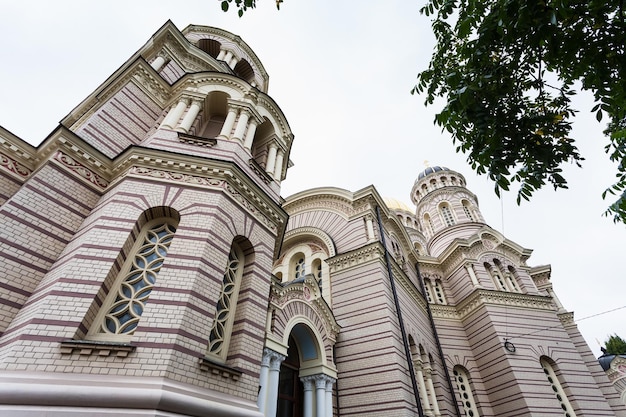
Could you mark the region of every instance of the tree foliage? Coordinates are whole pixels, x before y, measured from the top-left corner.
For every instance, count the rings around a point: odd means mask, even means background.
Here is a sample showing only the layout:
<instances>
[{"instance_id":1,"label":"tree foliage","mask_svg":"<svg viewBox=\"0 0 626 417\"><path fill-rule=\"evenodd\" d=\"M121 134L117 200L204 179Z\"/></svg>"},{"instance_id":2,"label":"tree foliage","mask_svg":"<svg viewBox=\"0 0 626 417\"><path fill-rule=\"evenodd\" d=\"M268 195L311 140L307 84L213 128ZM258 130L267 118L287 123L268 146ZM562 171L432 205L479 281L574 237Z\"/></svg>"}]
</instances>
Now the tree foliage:
<instances>
[{"instance_id":1,"label":"tree foliage","mask_svg":"<svg viewBox=\"0 0 626 417\"><path fill-rule=\"evenodd\" d=\"M233 3L237 9L238 16L242 17L244 13L249 9L252 9L256 7L256 0L219 0L221 4L221 7L224 12L228 12L232 3ZM276 5L277 9L280 9L280 5L284 0L276 0Z\"/></svg>"},{"instance_id":2,"label":"tree foliage","mask_svg":"<svg viewBox=\"0 0 626 417\"><path fill-rule=\"evenodd\" d=\"M445 98L445 105L434 121L451 134L457 150L466 153L473 169L480 174L487 174L495 183L496 193L510 188L511 183L519 182L517 201L528 200L534 192L549 182L556 188L567 188L567 181L562 175L562 166L568 162L579 165L584 159L570 134L575 111L570 101L577 88L591 91L595 99L594 111L598 121L608 119L606 151L611 161L617 162L616 182L603 193L603 198L610 194L618 197L606 211L617 221L626 222L626 80L624 0L429 0L420 12L433 18L432 26L437 42L429 67L418 75L418 81L412 92L425 93L427 106L433 104L437 98Z\"/></svg>"},{"instance_id":3,"label":"tree foliage","mask_svg":"<svg viewBox=\"0 0 626 417\"><path fill-rule=\"evenodd\" d=\"M616 334L609 337L609 339L605 341L605 348L606 354L618 355L622 354L626 354L626 341L624 340Z\"/></svg>"}]
</instances>

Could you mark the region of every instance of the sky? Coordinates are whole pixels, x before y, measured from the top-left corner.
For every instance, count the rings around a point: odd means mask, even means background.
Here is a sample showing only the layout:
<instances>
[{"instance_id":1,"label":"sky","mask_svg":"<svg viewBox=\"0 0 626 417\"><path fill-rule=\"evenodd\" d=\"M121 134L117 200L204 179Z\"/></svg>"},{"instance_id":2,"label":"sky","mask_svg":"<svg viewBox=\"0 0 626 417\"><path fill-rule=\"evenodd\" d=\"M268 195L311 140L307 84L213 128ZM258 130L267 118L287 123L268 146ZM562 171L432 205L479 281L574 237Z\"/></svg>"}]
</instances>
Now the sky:
<instances>
[{"instance_id":1,"label":"sky","mask_svg":"<svg viewBox=\"0 0 626 417\"><path fill-rule=\"evenodd\" d=\"M604 152L603 127L590 112L593 102L588 94L574 101L579 111L573 134L586 161L582 169L568 165L563 168L571 188L556 192L549 187L537 193L531 202L517 206L515 192L506 193L501 201L494 195L492 183L484 176L474 175L463 154L457 154L450 138L432 123L439 105L425 107L423 97L409 95L419 71L427 67L434 44L429 18L418 14L424 0L347 1L343 0L285 0L278 12L273 0L260 0L257 8L238 18L235 12L222 13L219 0L187 1L140 0L95 2L79 1L28 1L0 0L0 125L36 146L55 128L56 124L134 53L169 19L181 30L191 23L219 27L239 35L255 51L270 76L269 91L284 113L296 138L290 156L294 164L282 186L283 197L312 187L335 186L355 191L374 183L380 194L410 204L410 191L416 177L427 165L444 165L464 175L469 189L477 195L485 221L515 242L534 251L527 264L532 266L552 264L552 285L566 309L574 312L578 325L596 357L600 355L599 344L615 333L626 339L626 309L597 315L626 305L626 280L619 260L625 255L626 227L602 215L609 202L601 200L601 192L612 183L616 170Z\"/></svg>"}]
</instances>

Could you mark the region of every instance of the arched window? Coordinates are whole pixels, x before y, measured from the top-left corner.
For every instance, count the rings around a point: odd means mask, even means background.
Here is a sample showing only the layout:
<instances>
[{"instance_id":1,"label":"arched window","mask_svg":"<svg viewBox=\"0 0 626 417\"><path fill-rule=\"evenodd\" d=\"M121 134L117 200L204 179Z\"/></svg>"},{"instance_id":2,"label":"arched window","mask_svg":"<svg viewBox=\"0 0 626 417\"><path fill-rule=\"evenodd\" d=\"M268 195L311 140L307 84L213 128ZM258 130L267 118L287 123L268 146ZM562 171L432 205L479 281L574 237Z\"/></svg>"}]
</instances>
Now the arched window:
<instances>
[{"instance_id":1,"label":"arched window","mask_svg":"<svg viewBox=\"0 0 626 417\"><path fill-rule=\"evenodd\" d=\"M443 202L440 206L440 211L446 225L449 226L453 226L455 223L455 221L450 208L448 204Z\"/></svg>"},{"instance_id":2,"label":"arched window","mask_svg":"<svg viewBox=\"0 0 626 417\"><path fill-rule=\"evenodd\" d=\"M147 222L141 228L134 245L131 250L101 308L88 335L90 339L128 342L136 329L150 294L163 264L176 230L176 220L169 218L159 218Z\"/></svg>"},{"instance_id":3,"label":"arched window","mask_svg":"<svg viewBox=\"0 0 626 417\"><path fill-rule=\"evenodd\" d=\"M540 358L540 362L547 379L551 387L551 389L559 403L560 408L563 410L565 417L577 417L565 393L552 365L552 360L544 356Z\"/></svg>"},{"instance_id":4,"label":"arched window","mask_svg":"<svg viewBox=\"0 0 626 417\"><path fill-rule=\"evenodd\" d=\"M434 233L434 226L431 218L429 214L425 212L424 217L424 222L430 235L433 235Z\"/></svg>"},{"instance_id":5,"label":"arched window","mask_svg":"<svg viewBox=\"0 0 626 417\"><path fill-rule=\"evenodd\" d=\"M495 268L488 263L484 263L484 268L488 271L492 278L492 280L497 290L504 291L508 291L505 281L501 274L497 268Z\"/></svg>"},{"instance_id":6,"label":"arched window","mask_svg":"<svg viewBox=\"0 0 626 417\"><path fill-rule=\"evenodd\" d=\"M470 203L466 200L462 200L462 206L467 219L473 222L475 221L474 217L472 214Z\"/></svg>"},{"instance_id":7,"label":"arched window","mask_svg":"<svg viewBox=\"0 0 626 417\"><path fill-rule=\"evenodd\" d=\"M221 44L217 40L211 39L205 39L207 38L198 40L198 47L211 56L216 59L219 54L221 49Z\"/></svg>"},{"instance_id":8,"label":"arched window","mask_svg":"<svg viewBox=\"0 0 626 417\"><path fill-rule=\"evenodd\" d=\"M478 411L470 384L468 372L464 367L458 365L453 368L453 374L456 384L458 393L466 416L471 417L479 417Z\"/></svg>"},{"instance_id":9,"label":"arched window","mask_svg":"<svg viewBox=\"0 0 626 417\"><path fill-rule=\"evenodd\" d=\"M305 262L305 257L303 253L299 253L294 255L291 262L292 264L292 279L295 280L301 278L303 278L306 273Z\"/></svg>"},{"instance_id":10,"label":"arched window","mask_svg":"<svg viewBox=\"0 0 626 417\"><path fill-rule=\"evenodd\" d=\"M233 243L230 250L219 297L216 306L213 324L209 336L209 341L208 354L225 361L228 352L228 348L233 321L245 262L243 252L237 244Z\"/></svg>"},{"instance_id":11,"label":"arched window","mask_svg":"<svg viewBox=\"0 0 626 417\"><path fill-rule=\"evenodd\" d=\"M434 303L431 290L431 283L430 279L424 279L424 284L425 296L426 298L429 303Z\"/></svg>"},{"instance_id":12,"label":"arched window","mask_svg":"<svg viewBox=\"0 0 626 417\"><path fill-rule=\"evenodd\" d=\"M433 287L438 304L447 304L441 282L440 280L436 279L434 283Z\"/></svg>"}]
</instances>

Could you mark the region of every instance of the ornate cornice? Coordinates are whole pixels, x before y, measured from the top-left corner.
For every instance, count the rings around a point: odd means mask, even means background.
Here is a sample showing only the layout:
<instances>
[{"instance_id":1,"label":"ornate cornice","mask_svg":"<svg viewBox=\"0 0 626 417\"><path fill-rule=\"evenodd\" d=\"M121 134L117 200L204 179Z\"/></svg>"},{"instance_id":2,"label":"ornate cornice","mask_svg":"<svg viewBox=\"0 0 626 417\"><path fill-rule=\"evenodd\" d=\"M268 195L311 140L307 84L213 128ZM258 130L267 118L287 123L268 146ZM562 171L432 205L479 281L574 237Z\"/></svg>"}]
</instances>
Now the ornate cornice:
<instances>
[{"instance_id":1,"label":"ornate cornice","mask_svg":"<svg viewBox=\"0 0 626 417\"><path fill-rule=\"evenodd\" d=\"M436 305L431 305L433 316L437 318L448 319L464 320L479 308L485 305L500 305L518 308L526 308L535 310L550 311L556 312L557 310L550 297L531 295L517 293L478 289L456 306Z\"/></svg>"},{"instance_id":2,"label":"ornate cornice","mask_svg":"<svg viewBox=\"0 0 626 417\"><path fill-rule=\"evenodd\" d=\"M378 242L374 242L355 250L348 252L326 259L326 262L329 266L331 273L336 273L340 271L344 271L361 265L376 261L383 261L384 251L382 245Z\"/></svg>"},{"instance_id":3,"label":"ornate cornice","mask_svg":"<svg viewBox=\"0 0 626 417\"><path fill-rule=\"evenodd\" d=\"M574 316L574 312L564 312L566 313L561 313L557 314L558 317L560 321L563 325L571 325L575 324Z\"/></svg>"},{"instance_id":4,"label":"ornate cornice","mask_svg":"<svg viewBox=\"0 0 626 417\"><path fill-rule=\"evenodd\" d=\"M127 176L148 177L166 181L182 183L193 186L199 186L225 190L234 199L259 221L275 233L283 220L276 211L271 210L269 206L262 202L257 198L255 199L256 205L251 202L249 197L256 197L251 193L242 193L241 187L236 187L229 183L228 179L233 180L237 185L238 181L229 170L220 171L215 169L212 172L215 176L201 176L171 171L140 166L133 166L127 172Z\"/></svg>"}]
</instances>

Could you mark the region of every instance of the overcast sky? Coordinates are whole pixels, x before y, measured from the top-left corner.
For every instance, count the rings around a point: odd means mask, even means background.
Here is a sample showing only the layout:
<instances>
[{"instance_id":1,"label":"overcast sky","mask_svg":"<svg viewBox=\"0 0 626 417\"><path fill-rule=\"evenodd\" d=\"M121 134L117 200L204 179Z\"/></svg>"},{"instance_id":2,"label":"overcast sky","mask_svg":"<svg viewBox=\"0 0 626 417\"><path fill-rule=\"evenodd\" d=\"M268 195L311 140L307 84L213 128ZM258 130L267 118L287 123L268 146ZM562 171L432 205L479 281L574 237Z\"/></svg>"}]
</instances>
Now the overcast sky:
<instances>
[{"instance_id":1,"label":"overcast sky","mask_svg":"<svg viewBox=\"0 0 626 417\"><path fill-rule=\"evenodd\" d=\"M283 110L296 137L290 158L294 163L283 185L283 197L311 187L332 185L355 191L373 183L382 195L410 203L410 191L416 176L425 168L424 161L453 169L465 175L469 189L478 196L482 213L490 225L520 245L534 250L528 265L552 264L552 285L567 310L574 311L579 327L597 357L600 353L598 344L615 332L626 339L626 309L588 319L584 318L626 305L626 285L622 260L626 228L601 215L609 203L601 200L601 193L614 179L615 170L603 151L602 127L589 111L592 106L589 97L576 101L580 112L573 133L586 160L583 169L564 167L571 189L556 192L546 187L531 202L516 207L514 192L498 201L487 178L475 176L462 155L456 153L449 137L432 124L437 107L424 107L423 98L409 95L418 71L427 67L434 43L428 19L417 12L423 1L390 0L380 1L285 0L278 13L272 0L260 0L259 7L239 19L234 13L222 14L218 0L190 1L28 1L0 0L0 124L34 146L40 143L68 113L150 38L170 18L181 30L191 23L220 27L241 36L258 55L270 76L269 93Z\"/></svg>"}]
</instances>

